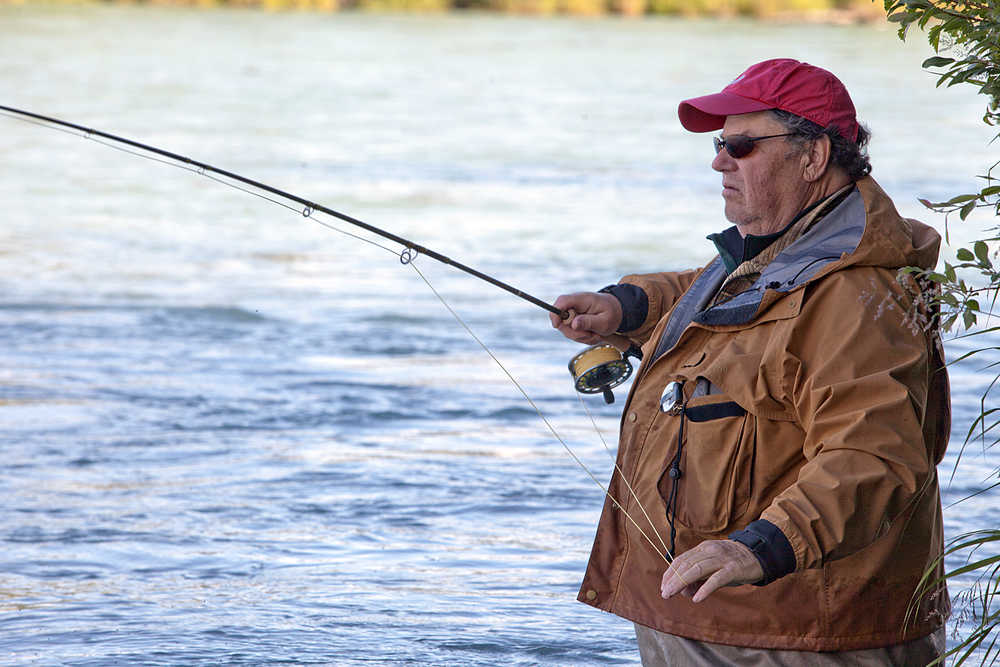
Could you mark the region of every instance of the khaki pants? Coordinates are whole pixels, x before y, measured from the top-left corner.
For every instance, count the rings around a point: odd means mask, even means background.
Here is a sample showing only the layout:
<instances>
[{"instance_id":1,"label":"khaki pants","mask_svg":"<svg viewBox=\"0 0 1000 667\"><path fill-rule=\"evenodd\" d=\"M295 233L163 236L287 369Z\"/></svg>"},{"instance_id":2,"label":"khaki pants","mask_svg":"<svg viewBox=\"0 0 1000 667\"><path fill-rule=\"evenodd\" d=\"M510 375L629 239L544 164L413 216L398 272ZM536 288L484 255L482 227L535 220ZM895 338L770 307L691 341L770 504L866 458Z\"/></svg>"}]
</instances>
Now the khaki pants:
<instances>
[{"instance_id":1,"label":"khaki pants","mask_svg":"<svg viewBox=\"0 0 1000 667\"><path fill-rule=\"evenodd\" d=\"M904 643L883 648L837 652L817 652L745 648L697 641L666 634L635 624L636 634L643 667L726 667L730 666L751 667L923 667L944 653L946 632L943 627L930 635Z\"/></svg>"}]
</instances>

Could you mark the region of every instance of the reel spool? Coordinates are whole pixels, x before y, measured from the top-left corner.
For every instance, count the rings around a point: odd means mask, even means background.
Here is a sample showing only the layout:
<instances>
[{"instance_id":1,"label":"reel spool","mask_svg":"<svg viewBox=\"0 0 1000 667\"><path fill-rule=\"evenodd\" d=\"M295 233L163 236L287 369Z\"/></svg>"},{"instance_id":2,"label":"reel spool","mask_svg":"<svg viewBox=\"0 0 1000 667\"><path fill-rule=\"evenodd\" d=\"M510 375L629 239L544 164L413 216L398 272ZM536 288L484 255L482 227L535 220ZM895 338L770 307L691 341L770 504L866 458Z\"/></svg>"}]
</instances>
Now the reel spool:
<instances>
[{"instance_id":1,"label":"reel spool","mask_svg":"<svg viewBox=\"0 0 1000 667\"><path fill-rule=\"evenodd\" d=\"M614 396L611 389L625 382L631 375L633 368L626 355L612 344L601 344L590 347L573 357L568 364L569 371L575 380L575 388L579 393L590 394L601 392L607 405L614 402Z\"/></svg>"}]
</instances>

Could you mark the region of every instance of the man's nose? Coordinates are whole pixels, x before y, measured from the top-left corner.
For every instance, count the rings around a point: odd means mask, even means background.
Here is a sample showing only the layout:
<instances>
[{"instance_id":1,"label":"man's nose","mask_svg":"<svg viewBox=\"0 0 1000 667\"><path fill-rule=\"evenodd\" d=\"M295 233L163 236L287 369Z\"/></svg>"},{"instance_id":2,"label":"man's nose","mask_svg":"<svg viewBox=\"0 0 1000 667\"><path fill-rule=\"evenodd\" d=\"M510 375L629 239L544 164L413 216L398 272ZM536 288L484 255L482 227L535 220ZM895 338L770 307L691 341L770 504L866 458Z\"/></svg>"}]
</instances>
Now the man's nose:
<instances>
[{"instance_id":1,"label":"man's nose","mask_svg":"<svg viewBox=\"0 0 1000 667\"><path fill-rule=\"evenodd\" d=\"M735 159L724 149L718 152L712 161L711 166L714 170L721 172L730 171L735 168L736 164Z\"/></svg>"}]
</instances>

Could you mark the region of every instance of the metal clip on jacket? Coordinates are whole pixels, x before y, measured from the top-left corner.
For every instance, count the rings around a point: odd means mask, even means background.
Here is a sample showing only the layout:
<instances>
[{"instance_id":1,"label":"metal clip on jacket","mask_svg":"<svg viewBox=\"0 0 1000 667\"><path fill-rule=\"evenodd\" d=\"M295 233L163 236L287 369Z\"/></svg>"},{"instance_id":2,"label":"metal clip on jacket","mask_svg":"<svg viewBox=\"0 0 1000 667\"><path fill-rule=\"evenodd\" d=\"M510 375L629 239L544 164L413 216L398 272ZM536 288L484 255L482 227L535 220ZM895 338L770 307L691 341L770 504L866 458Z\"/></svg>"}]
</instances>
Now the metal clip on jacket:
<instances>
[{"instance_id":1,"label":"metal clip on jacket","mask_svg":"<svg viewBox=\"0 0 1000 667\"><path fill-rule=\"evenodd\" d=\"M684 405L683 382L673 381L666 385L661 395L660 402L660 410L664 413L675 416L682 413Z\"/></svg>"}]
</instances>

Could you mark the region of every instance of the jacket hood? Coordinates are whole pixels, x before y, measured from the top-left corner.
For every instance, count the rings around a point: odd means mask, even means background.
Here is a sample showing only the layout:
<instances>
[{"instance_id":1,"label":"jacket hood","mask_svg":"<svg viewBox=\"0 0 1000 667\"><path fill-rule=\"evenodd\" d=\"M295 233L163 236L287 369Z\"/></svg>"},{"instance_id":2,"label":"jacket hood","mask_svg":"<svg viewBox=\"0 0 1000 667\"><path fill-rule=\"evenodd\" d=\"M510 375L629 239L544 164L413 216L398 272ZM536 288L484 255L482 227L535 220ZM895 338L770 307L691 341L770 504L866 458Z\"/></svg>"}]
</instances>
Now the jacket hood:
<instances>
[{"instance_id":1,"label":"jacket hood","mask_svg":"<svg viewBox=\"0 0 1000 667\"><path fill-rule=\"evenodd\" d=\"M936 266L941 239L937 231L927 225L916 220L901 217L889 197L871 177L866 177L856 183L857 190L863 200L867 222L864 234L854 252L846 259L848 264L894 268L898 269L907 266L917 266L924 269L932 269Z\"/></svg>"}]
</instances>

